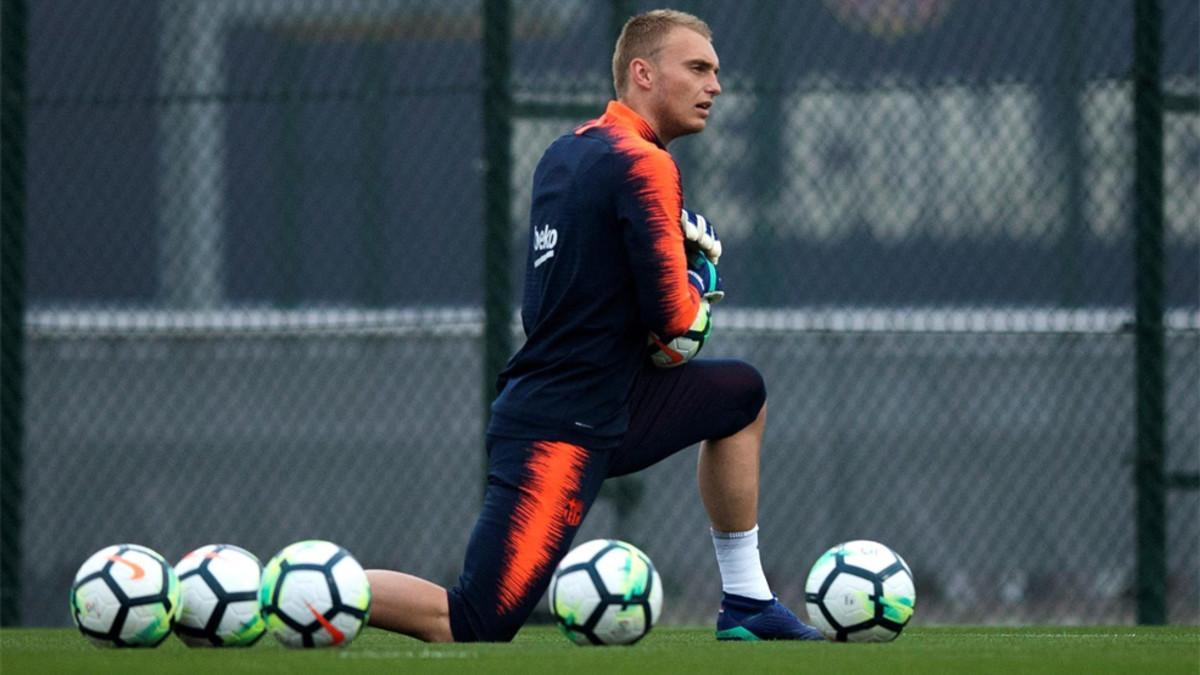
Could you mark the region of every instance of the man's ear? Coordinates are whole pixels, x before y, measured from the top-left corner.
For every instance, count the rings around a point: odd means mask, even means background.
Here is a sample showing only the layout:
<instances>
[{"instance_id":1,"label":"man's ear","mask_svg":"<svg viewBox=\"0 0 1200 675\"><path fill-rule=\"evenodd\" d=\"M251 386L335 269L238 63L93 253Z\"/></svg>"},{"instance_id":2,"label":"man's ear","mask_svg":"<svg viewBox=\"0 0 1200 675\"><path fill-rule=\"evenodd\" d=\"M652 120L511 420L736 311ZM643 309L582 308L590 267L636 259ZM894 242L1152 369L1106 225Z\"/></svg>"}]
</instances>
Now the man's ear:
<instances>
[{"instance_id":1,"label":"man's ear","mask_svg":"<svg viewBox=\"0 0 1200 675\"><path fill-rule=\"evenodd\" d=\"M629 67L629 80L631 84L647 91L652 85L655 75L653 65L646 59L638 57L631 60Z\"/></svg>"}]
</instances>

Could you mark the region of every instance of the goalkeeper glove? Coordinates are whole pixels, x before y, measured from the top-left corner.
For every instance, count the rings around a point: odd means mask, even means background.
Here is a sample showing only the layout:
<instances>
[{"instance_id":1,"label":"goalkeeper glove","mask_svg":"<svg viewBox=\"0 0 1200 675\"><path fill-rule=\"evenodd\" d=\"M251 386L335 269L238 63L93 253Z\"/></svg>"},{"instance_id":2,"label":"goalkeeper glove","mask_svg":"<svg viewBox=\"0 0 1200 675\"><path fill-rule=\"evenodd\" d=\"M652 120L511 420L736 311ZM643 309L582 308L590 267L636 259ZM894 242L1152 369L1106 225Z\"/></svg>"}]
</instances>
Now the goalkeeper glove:
<instances>
[{"instance_id":1,"label":"goalkeeper glove","mask_svg":"<svg viewBox=\"0 0 1200 675\"><path fill-rule=\"evenodd\" d=\"M714 225L703 216L682 208L681 217L681 226L686 240L693 243L699 250L703 252L714 265L718 264L722 251L722 245L718 237Z\"/></svg>"},{"instance_id":2,"label":"goalkeeper glove","mask_svg":"<svg viewBox=\"0 0 1200 675\"><path fill-rule=\"evenodd\" d=\"M688 264L688 280L699 292L701 296L711 304L715 304L725 298L720 275L716 267L701 250L689 255Z\"/></svg>"}]
</instances>

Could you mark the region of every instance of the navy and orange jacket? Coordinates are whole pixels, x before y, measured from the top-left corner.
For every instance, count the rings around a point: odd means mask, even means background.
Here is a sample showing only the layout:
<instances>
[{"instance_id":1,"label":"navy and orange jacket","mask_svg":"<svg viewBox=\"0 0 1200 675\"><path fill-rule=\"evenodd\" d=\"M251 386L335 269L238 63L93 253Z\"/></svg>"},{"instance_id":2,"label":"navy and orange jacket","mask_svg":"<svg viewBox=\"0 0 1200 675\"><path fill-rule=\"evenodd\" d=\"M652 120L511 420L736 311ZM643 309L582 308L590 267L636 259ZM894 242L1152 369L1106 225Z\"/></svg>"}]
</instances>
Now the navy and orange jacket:
<instances>
[{"instance_id":1,"label":"navy and orange jacket","mask_svg":"<svg viewBox=\"0 0 1200 675\"><path fill-rule=\"evenodd\" d=\"M647 330L668 338L686 332L699 309L699 293L687 280L684 241L679 221L683 202L678 167L645 120L624 104L613 100L601 117L556 140L545 152L534 173L528 254L523 295L522 321L527 340L501 373L488 432L503 437L569 441L589 448L619 445L629 421L628 399L635 377L646 361Z\"/></svg>"}]
</instances>

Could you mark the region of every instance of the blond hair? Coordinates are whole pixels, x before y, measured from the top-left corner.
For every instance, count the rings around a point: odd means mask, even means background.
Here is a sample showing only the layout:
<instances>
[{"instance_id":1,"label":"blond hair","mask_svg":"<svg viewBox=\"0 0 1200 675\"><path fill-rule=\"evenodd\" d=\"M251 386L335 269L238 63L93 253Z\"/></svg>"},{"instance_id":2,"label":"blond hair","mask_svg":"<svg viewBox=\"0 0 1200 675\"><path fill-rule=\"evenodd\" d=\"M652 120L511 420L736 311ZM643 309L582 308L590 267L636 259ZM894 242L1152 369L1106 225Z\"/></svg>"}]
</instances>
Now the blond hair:
<instances>
[{"instance_id":1,"label":"blond hair","mask_svg":"<svg viewBox=\"0 0 1200 675\"><path fill-rule=\"evenodd\" d=\"M616 43L612 64L614 85L617 96L621 95L628 83L628 72L630 63L636 58L653 59L658 51L665 36L674 28L681 27L695 31L707 39L712 41L712 32L709 26L701 19L689 13L667 9L660 9L633 16L626 22Z\"/></svg>"}]
</instances>

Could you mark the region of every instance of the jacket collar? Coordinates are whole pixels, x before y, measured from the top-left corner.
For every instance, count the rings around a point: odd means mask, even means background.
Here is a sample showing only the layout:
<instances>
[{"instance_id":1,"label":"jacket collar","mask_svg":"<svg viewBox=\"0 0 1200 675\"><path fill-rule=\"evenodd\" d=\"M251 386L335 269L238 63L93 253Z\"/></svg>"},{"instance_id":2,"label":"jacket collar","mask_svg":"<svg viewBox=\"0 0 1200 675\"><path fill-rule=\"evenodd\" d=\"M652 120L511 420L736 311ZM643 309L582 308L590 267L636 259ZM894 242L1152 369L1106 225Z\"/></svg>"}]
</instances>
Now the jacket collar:
<instances>
[{"instance_id":1,"label":"jacket collar","mask_svg":"<svg viewBox=\"0 0 1200 675\"><path fill-rule=\"evenodd\" d=\"M660 141L648 122L640 115L631 108L617 100L613 100L608 103L604 116L607 120L631 130L647 141L652 143L665 150L665 146Z\"/></svg>"}]
</instances>

